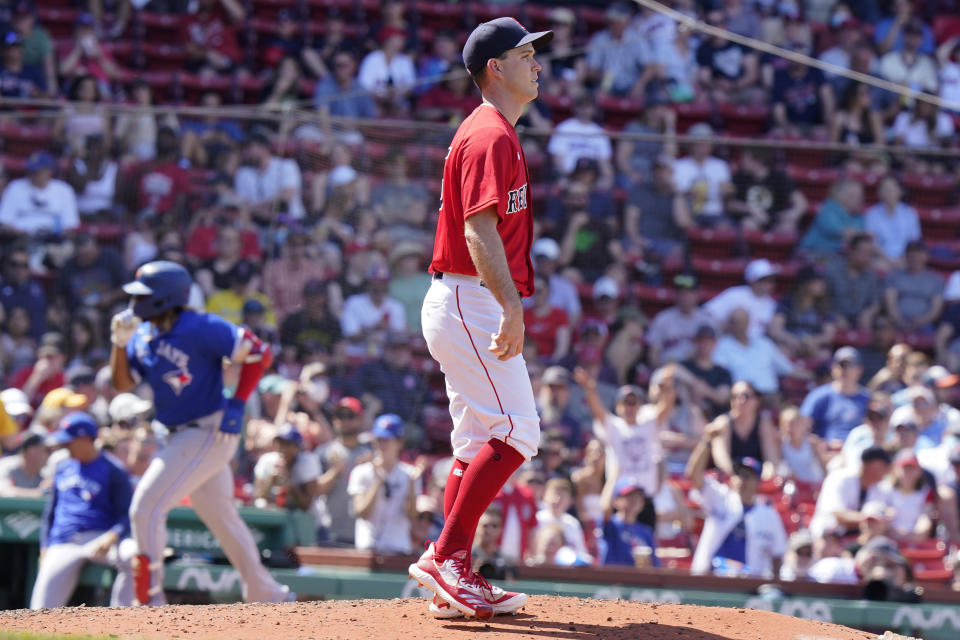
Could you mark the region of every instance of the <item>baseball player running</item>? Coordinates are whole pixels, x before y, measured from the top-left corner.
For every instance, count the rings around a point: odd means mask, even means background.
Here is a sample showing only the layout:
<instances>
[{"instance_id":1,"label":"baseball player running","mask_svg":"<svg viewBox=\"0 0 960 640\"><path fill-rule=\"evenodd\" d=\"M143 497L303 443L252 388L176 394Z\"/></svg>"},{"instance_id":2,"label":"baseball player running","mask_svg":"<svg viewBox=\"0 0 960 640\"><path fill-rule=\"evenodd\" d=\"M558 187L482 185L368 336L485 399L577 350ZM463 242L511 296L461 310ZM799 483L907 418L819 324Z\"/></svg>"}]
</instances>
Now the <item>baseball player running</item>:
<instances>
[{"instance_id":1,"label":"baseball player running","mask_svg":"<svg viewBox=\"0 0 960 640\"><path fill-rule=\"evenodd\" d=\"M193 282L188 272L175 262L154 261L139 268L135 280L122 287L132 297L130 307L112 318L110 363L114 387L123 392L133 389L142 379L153 389L156 418L170 430L167 444L153 460L134 491L130 512L132 533L138 549L134 561L135 596L141 604L163 605L163 554L166 543L166 518L169 510L188 494L200 519L219 540L227 557L243 578L243 600L250 602L277 602L289 599L288 587L278 584L261 564L255 541L234 507L232 474L228 465L237 449L246 400L272 359L270 351L250 330L239 328L215 315L185 309ZM224 398L222 371L224 358L242 365L236 389L229 399Z\"/></svg>"},{"instance_id":2,"label":"baseball player running","mask_svg":"<svg viewBox=\"0 0 960 640\"><path fill-rule=\"evenodd\" d=\"M62 607L67 604L77 584L82 569L87 562L109 565L119 570L111 592L110 606L130 606L133 602L133 579L131 562L136 548L129 536L130 524L128 513L132 491L129 477L125 471L95 446L99 426L89 414L75 411L61 419L58 430L48 438L54 444L65 446L70 456L57 466L51 493L46 504L41 522L41 559L30 602L30 609Z\"/></svg>"},{"instance_id":3,"label":"baseball player running","mask_svg":"<svg viewBox=\"0 0 960 640\"><path fill-rule=\"evenodd\" d=\"M487 618L495 613L512 613L527 603L527 595L502 591L471 570L470 551L479 519L514 470L537 453L540 428L532 388L521 353L524 336L522 298L533 293L533 270L530 258L533 224L529 195L529 176L524 154L514 128L525 104L537 97L540 66L533 55L552 39L552 31L530 33L514 18L502 17L477 26L463 48L464 64L482 93L483 103L459 126L445 160L439 217L431 266L433 281L422 306L423 332L430 352L444 373L454 426L451 437L455 459L444 494L445 525L439 537L409 570L411 576L436 594L430 610L439 618L463 615Z\"/></svg>"}]
</instances>

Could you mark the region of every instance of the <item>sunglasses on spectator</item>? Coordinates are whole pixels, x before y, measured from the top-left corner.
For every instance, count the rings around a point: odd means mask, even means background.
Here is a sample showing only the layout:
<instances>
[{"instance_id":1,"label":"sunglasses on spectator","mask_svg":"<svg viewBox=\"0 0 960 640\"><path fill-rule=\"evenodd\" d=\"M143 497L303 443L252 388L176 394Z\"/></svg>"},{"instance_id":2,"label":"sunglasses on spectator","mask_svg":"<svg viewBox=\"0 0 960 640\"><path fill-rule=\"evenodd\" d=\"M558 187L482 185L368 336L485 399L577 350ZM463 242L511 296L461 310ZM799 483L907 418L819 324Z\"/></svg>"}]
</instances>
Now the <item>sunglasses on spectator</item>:
<instances>
[{"instance_id":1,"label":"sunglasses on spectator","mask_svg":"<svg viewBox=\"0 0 960 640\"><path fill-rule=\"evenodd\" d=\"M432 521L434 517L431 512L423 512L417 514L417 519L423 521Z\"/></svg>"},{"instance_id":2,"label":"sunglasses on spectator","mask_svg":"<svg viewBox=\"0 0 960 640\"><path fill-rule=\"evenodd\" d=\"M803 547L796 550L795 554L799 557L809 558L812 557L812 547Z\"/></svg>"}]
</instances>

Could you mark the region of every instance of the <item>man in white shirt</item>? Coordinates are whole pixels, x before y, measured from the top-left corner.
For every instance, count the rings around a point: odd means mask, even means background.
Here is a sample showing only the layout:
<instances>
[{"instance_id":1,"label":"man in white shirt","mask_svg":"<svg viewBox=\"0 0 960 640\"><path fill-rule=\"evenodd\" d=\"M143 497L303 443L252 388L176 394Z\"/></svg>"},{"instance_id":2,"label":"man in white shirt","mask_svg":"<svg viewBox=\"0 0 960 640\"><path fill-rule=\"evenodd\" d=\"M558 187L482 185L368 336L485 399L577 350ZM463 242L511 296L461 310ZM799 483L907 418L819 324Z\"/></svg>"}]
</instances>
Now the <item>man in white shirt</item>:
<instances>
[{"instance_id":1,"label":"man in white shirt","mask_svg":"<svg viewBox=\"0 0 960 640\"><path fill-rule=\"evenodd\" d=\"M747 381L759 394L773 394L779 390L779 377L795 372L796 368L787 356L783 354L771 340L763 335L750 335L748 331L750 316L744 308L737 308L730 315L728 323L728 332L718 342L713 355L714 363L728 370L733 381Z\"/></svg>"},{"instance_id":2,"label":"man in white shirt","mask_svg":"<svg viewBox=\"0 0 960 640\"><path fill-rule=\"evenodd\" d=\"M713 326L712 316L698 304L699 290L696 278L690 274L679 274L674 279L676 298L676 305L662 311L655 316L647 332L646 341L649 347L649 360L655 367L670 362L682 362L693 355L695 336L702 326Z\"/></svg>"},{"instance_id":3,"label":"man in white shirt","mask_svg":"<svg viewBox=\"0 0 960 640\"><path fill-rule=\"evenodd\" d=\"M710 456L711 442L722 430L711 424L692 453L685 473L699 494L699 500L706 514L706 520L691 565L691 572L758 577L778 576L783 556L787 549L787 536L778 512L768 504L757 499L762 463L753 457L740 458L734 463L735 474L729 479L729 485L723 484L704 473Z\"/></svg>"},{"instance_id":4,"label":"man in white shirt","mask_svg":"<svg viewBox=\"0 0 960 640\"><path fill-rule=\"evenodd\" d=\"M347 352L352 355L369 355L368 346L375 346L385 340L387 333L403 333L407 331L405 310L402 303L387 295L389 286L390 274L386 267L378 265L372 268L368 274L365 291L348 297L344 303L341 319L341 330L348 341Z\"/></svg>"},{"instance_id":5,"label":"man in white shirt","mask_svg":"<svg viewBox=\"0 0 960 640\"><path fill-rule=\"evenodd\" d=\"M860 523L865 517L861 510L863 505L874 500L885 502L883 491L879 485L889 470L891 459L889 453L880 446L870 446L861 453L861 465L859 469L843 468L830 472L824 480L809 528L815 538L822 536L824 532L839 526L853 531L859 529Z\"/></svg>"},{"instance_id":6,"label":"man in white shirt","mask_svg":"<svg viewBox=\"0 0 960 640\"><path fill-rule=\"evenodd\" d=\"M406 42L406 33L401 29L394 27L383 27L377 36L382 47L367 54L361 63L357 79L359 86L371 92L388 112L405 111L410 92L417 79L416 69L412 59L402 51Z\"/></svg>"},{"instance_id":7,"label":"man in white shirt","mask_svg":"<svg viewBox=\"0 0 960 640\"><path fill-rule=\"evenodd\" d=\"M53 178L53 174L56 164L54 158L43 150L31 154L26 164L27 176L10 181L0 198L0 229L5 228L28 234L47 233L59 234L65 231L78 227L80 223L75 192L66 182Z\"/></svg>"},{"instance_id":8,"label":"man in white shirt","mask_svg":"<svg viewBox=\"0 0 960 640\"><path fill-rule=\"evenodd\" d=\"M277 505L277 498L283 494L285 508L309 511L315 518L319 515L315 483L321 474L320 460L311 452L303 450L303 437L292 423L285 423L279 429L274 439L274 451L265 452L259 459L254 468L255 496L258 501L262 500L268 504Z\"/></svg>"},{"instance_id":9,"label":"man in white shirt","mask_svg":"<svg viewBox=\"0 0 960 640\"><path fill-rule=\"evenodd\" d=\"M746 284L728 288L704 304L704 308L713 318L717 326L722 329L726 324L733 309L742 308L749 312L750 320L749 332L751 336L764 334L768 325L775 315L777 305L772 295L775 285L775 278L779 269L766 259L755 259L747 264L744 274Z\"/></svg>"},{"instance_id":10,"label":"man in white shirt","mask_svg":"<svg viewBox=\"0 0 960 640\"><path fill-rule=\"evenodd\" d=\"M375 420L371 434L374 439L374 460L356 466L350 474L347 491L351 498L356 517L355 530L355 545L358 550L370 550L379 553L410 554L413 550L410 532L412 519L416 517L415 500L421 491L419 471L413 466L402 462L398 459L402 449L404 428L403 421L396 414L383 414Z\"/></svg>"},{"instance_id":11,"label":"man in white shirt","mask_svg":"<svg viewBox=\"0 0 960 640\"><path fill-rule=\"evenodd\" d=\"M691 145L690 155L679 159L674 163L674 182L678 192L688 200L689 210L698 226L713 226L724 223L724 199L733 193L732 175L728 163L722 159L712 156L713 145L709 138L715 134L708 123L699 123L690 128L687 136L701 138Z\"/></svg>"},{"instance_id":12,"label":"man in white shirt","mask_svg":"<svg viewBox=\"0 0 960 640\"><path fill-rule=\"evenodd\" d=\"M261 132L254 132L248 137L245 155L250 164L239 168L234 176L234 188L238 196L250 208L254 217L263 220L272 220L276 213L282 213L293 219L302 219L305 215L305 208L302 199L302 181L300 169L294 160L273 156L269 138Z\"/></svg>"},{"instance_id":13,"label":"man in white shirt","mask_svg":"<svg viewBox=\"0 0 960 640\"><path fill-rule=\"evenodd\" d=\"M582 158L595 160L599 172L598 187L606 188L612 185L613 175L612 161L613 151L611 140L603 128L595 122L596 108L594 96L583 94L578 97L574 104L572 117L558 124L548 144L547 149L551 156L554 169L561 175L570 175Z\"/></svg>"},{"instance_id":14,"label":"man in white shirt","mask_svg":"<svg viewBox=\"0 0 960 640\"><path fill-rule=\"evenodd\" d=\"M570 481L565 478L552 478L546 483L543 501L544 507L537 512L536 516L539 530L551 526L558 526L563 530L564 545L572 549L576 554L577 559L589 563L591 558L586 546L583 528L579 520L567 512L573 504L573 487Z\"/></svg>"}]
</instances>

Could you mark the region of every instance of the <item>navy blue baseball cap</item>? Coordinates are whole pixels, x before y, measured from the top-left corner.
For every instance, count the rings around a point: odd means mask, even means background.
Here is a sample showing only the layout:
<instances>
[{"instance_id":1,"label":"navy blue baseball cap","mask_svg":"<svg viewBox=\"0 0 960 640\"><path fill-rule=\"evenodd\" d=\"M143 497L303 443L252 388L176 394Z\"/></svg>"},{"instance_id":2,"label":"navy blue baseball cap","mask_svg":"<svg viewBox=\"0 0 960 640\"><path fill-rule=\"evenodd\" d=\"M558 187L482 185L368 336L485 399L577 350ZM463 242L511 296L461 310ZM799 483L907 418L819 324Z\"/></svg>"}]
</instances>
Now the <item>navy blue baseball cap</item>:
<instances>
[{"instance_id":1,"label":"navy blue baseball cap","mask_svg":"<svg viewBox=\"0 0 960 640\"><path fill-rule=\"evenodd\" d=\"M397 414L382 414L375 419L372 429L372 434L374 438L383 439L399 439L403 438L404 432L404 426L403 421Z\"/></svg>"},{"instance_id":2,"label":"navy blue baseball cap","mask_svg":"<svg viewBox=\"0 0 960 640\"><path fill-rule=\"evenodd\" d=\"M92 439L96 438L99 428L93 417L84 412L73 412L63 417L60 421L58 430L52 434L49 439L53 444L62 445L66 444L80 437L88 437Z\"/></svg>"},{"instance_id":3,"label":"navy blue baseball cap","mask_svg":"<svg viewBox=\"0 0 960 640\"><path fill-rule=\"evenodd\" d=\"M296 427L296 426L290 423L284 423L279 429L275 437L277 439L296 444L301 447L303 443L302 436Z\"/></svg>"},{"instance_id":4,"label":"navy blue baseball cap","mask_svg":"<svg viewBox=\"0 0 960 640\"><path fill-rule=\"evenodd\" d=\"M469 36L463 48L462 55L466 69L474 76L486 66L487 61L492 58L497 58L507 51L529 43L538 51L553 39L553 31L547 31L530 33L522 24L512 17L500 17L477 26Z\"/></svg>"},{"instance_id":5,"label":"navy blue baseball cap","mask_svg":"<svg viewBox=\"0 0 960 640\"><path fill-rule=\"evenodd\" d=\"M43 169L53 169L55 166L55 160L50 154L44 151L37 151L30 155L26 163L26 171L30 172Z\"/></svg>"},{"instance_id":6,"label":"navy blue baseball cap","mask_svg":"<svg viewBox=\"0 0 960 640\"><path fill-rule=\"evenodd\" d=\"M758 477L762 475L763 466L761 462L755 458L747 456L748 457L742 457L737 459L734 464L734 468L737 472L741 469L747 469L755 473Z\"/></svg>"}]
</instances>

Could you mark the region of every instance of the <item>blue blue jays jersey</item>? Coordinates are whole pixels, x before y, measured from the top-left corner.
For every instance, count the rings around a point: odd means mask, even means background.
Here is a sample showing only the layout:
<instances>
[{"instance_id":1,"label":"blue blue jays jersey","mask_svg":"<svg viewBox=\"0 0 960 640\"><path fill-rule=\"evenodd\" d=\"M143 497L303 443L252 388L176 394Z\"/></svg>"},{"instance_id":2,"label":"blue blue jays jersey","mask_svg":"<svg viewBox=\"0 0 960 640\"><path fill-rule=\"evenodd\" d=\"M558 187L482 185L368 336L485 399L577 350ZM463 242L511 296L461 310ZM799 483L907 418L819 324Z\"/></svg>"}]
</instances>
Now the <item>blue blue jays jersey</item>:
<instances>
[{"instance_id":1,"label":"blue blue jays jersey","mask_svg":"<svg viewBox=\"0 0 960 640\"><path fill-rule=\"evenodd\" d=\"M136 371L153 389L157 420L170 427L190 422L223 408L223 358L231 357L238 339L239 328L216 315L185 310L179 316L175 324L167 333L159 334L153 323L143 322L126 348L131 369Z\"/></svg>"},{"instance_id":2,"label":"blue blue jays jersey","mask_svg":"<svg viewBox=\"0 0 960 640\"><path fill-rule=\"evenodd\" d=\"M47 503L42 523L41 540L43 546L68 542L75 534L87 531L102 531L113 530L122 538L129 534L130 524L128 513L132 496L132 488L128 474L102 452L94 461L84 464L72 458L63 461L56 469L52 492Z\"/></svg>"}]
</instances>

